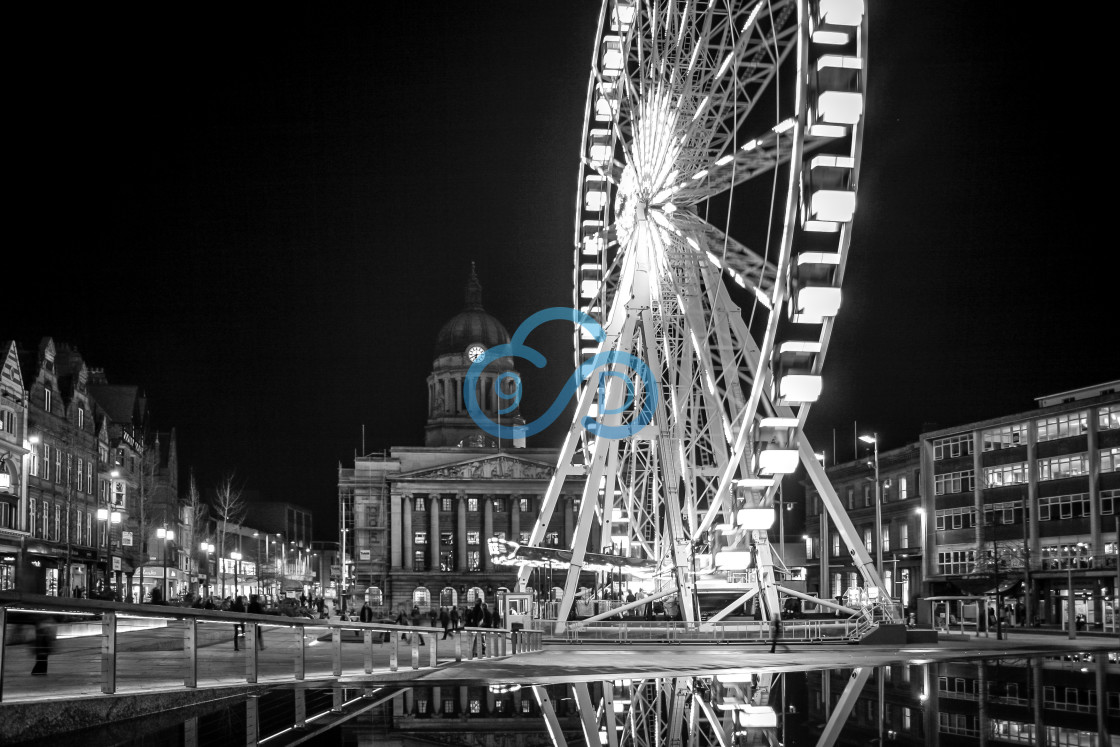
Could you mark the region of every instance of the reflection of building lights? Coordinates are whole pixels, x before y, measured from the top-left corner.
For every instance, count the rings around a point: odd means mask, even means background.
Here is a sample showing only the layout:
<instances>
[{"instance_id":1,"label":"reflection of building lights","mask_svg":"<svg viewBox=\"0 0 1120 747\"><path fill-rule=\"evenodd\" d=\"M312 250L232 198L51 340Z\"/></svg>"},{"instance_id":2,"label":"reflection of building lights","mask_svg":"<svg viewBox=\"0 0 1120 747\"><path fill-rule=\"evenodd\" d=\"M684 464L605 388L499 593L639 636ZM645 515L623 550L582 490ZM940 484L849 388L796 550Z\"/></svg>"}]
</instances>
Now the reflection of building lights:
<instances>
[{"instance_id":1,"label":"reflection of building lights","mask_svg":"<svg viewBox=\"0 0 1120 747\"><path fill-rule=\"evenodd\" d=\"M515 692L521 689L521 685L514 683L502 683L488 686L488 692L499 694L506 693Z\"/></svg>"}]
</instances>

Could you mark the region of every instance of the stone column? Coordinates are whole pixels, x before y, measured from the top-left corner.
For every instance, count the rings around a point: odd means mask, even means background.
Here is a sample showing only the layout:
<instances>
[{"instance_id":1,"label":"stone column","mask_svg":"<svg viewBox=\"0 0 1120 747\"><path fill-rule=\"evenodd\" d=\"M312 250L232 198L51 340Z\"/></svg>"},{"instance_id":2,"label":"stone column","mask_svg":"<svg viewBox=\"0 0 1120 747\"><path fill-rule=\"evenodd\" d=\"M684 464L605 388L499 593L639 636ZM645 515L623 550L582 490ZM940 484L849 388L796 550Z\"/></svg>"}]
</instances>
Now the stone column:
<instances>
[{"instance_id":1,"label":"stone column","mask_svg":"<svg viewBox=\"0 0 1120 747\"><path fill-rule=\"evenodd\" d=\"M404 495L402 502L402 568L405 570L413 570L413 539L412 518L413 500L411 495Z\"/></svg>"},{"instance_id":2,"label":"stone column","mask_svg":"<svg viewBox=\"0 0 1120 747\"><path fill-rule=\"evenodd\" d=\"M466 542L467 524L467 497L464 493L457 496L457 529L455 539L456 555L457 561L456 566L456 570L460 572L465 572L468 570L467 561L467 546Z\"/></svg>"},{"instance_id":3,"label":"stone column","mask_svg":"<svg viewBox=\"0 0 1120 747\"><path fill-rule=\"evenodd\" d=\"M481 568L484 571L490 571L492 567L486 544L489 538L493 536L493 495L485 495L482 497L483 505L483 520L481 536L480 558Z\"/></svg>"},{"instance_id":4,"label":"stone column","mask_svg":"<svg viewBox=\"0 0 1120 747\"><path fill-rule=\"evenodd\" d=\"M439 555L440 547L439 539L440 523L440 495L432 493L428 495L430 517L429 532L429 569L437 572L440 568L440 559Z\"/></svg>"},{"instance_id":5,"label":"stone column","mask_svg":"<svg viewBox=\"0 0 1120 747\"><path fill-rule=\"evenodd\" d=\"M400 494L392 493L390 499L390 566L392 570L398 570L402 568L402 500Z\"/></svg>"}]
</instances>

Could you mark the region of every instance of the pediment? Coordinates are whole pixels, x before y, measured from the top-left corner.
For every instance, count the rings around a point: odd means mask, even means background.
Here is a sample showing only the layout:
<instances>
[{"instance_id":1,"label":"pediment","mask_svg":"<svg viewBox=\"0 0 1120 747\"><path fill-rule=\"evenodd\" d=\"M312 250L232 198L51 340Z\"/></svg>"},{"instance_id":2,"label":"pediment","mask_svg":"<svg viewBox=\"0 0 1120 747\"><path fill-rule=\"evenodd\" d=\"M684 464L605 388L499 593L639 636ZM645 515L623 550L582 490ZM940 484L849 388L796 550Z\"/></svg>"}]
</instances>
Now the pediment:
<instances>
[{"instance_id":1,"label":"pediment","mask_svg":"<svg viewBox=\"0 0 1120 747\"><path fill-rule=\"evenodd\" d=\"M399 479L429 480L496 479L549 479L555 471L555 466L547 463L503 454L466 460L433 468L429 468L401 474Z\"/></svg>"}]
</instances>

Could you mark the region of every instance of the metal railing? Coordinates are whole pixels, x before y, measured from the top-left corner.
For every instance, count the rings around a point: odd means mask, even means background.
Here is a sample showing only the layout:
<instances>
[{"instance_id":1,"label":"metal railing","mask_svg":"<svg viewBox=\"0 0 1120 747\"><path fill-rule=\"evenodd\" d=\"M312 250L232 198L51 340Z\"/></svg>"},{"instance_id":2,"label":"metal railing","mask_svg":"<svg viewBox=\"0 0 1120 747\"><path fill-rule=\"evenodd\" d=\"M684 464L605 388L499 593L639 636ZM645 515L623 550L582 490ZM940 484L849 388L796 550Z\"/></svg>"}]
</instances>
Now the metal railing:
<instances>
[{"instance_id":1,"label":"metal railing","mask_svg":"<svg viewBox=\"0 0 1120 747\"><path fill-rule=\"evenodd\" d=\"M857 640L875 627L866 617L859 615L845 619L825 620L809 619L783 620L777 630L767 621L751 621L703 622L626 620L585 624L575 621L567 623L561 637L566 643L663 643L674 644L695 643L718 644L746 643L769 644L776 638L781 643L818 643Z\"/></svg>"},{"instance_id":2,"label":"metal railing","mask_svg":"<svg viewBox=\"0 0 1120 747\"><path fill-rule=\"evenodd\" d=\"M44 697L66 697L246 684L299 682L306 679L347 678L360 681L365 675L434 666L475 658L490 658L542 650L543 631L469 628L446 631L440 628L316 619L153 605L137 605L0 591L0 701L26 700ZM46 675L32 673L41 666Z\"/></svg>"}]
</instances>

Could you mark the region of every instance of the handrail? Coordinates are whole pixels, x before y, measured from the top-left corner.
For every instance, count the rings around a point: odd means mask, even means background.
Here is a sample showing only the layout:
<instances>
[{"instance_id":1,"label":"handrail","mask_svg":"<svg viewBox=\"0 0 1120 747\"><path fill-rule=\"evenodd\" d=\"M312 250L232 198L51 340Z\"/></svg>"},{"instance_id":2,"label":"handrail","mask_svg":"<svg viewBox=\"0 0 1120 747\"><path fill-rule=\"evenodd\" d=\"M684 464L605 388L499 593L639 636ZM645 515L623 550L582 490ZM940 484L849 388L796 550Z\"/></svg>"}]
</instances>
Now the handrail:
<instances>
[{"instance_id":1,"label":"handrail","mask_svg":"<svg viewBox=\"0 0 1120 747\"><path fill-rule=\"evenodd\" d=\"M64 680L99 686L101 693L135 690L194 688L207 681L217 685L261 682L297 682L309 677L361 677L377 671L398 672L404 653L412 670L421 668L420 648L425 637L431 641L425 668L465 658L491 658L542 650L544 632L536 629L466 628L446 632L454 640L453 651L439 651L438 639L445 631L437 627L327 620L160 605L63 598L3 590L0 594L0 635L6 645L0 646L0 701L40 690L31 673L37 645L20 646L33 636L21 626L55 632L52 650L43 660L55 682ZM244 660L224 647L230 643L238 648L240 626L245 630Z\"/></svg>"}]
</instances>

